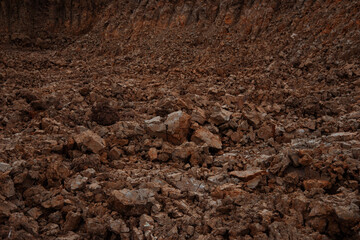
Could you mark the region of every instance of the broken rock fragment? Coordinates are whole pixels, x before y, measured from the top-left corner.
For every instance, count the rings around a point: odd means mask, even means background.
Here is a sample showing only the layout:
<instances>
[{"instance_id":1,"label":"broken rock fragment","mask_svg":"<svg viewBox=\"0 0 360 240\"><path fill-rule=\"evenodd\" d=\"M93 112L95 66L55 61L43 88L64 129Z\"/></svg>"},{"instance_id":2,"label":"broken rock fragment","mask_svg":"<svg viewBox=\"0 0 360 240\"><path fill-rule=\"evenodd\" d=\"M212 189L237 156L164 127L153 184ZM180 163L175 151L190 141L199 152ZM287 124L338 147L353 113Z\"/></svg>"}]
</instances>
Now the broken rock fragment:
<instances>
[{"instance_id":1,"label":"broken rock fragment","mask_svg":"<svg viewBox=\"0 0 360 240\"><path fill-rule=\"evenodd\" d=\"M160 115L149 120L145 120L145 124L147 132L152 136L163 137L165 136L166 128L165 124L161 121L161 119Z\"/></svg>"},{"instance_id":2,"label":"broken rock fragment","mask_svg":"<svg viewBox=\"0 0 360 240\"><path fill-rule=\"evenodd\" d=\"M164 121L166 128L167 140L172 143L178 145L186 141L188 133L189 133L190 123L191 116L181 111L177 111L170 114L168 116L165 122Z\"/></svg>"},{"instance_id":3,"label":"broken rock fragment","mask_svg":"<svg viewBox=\"0 0 360 240\"><path fill-rule=\"evenodd\" d=\"M217 149L222 149L222 143L219 136L216 135L212 133L207 129L203 127L201 127L195 131L191 138L192 141L198 144L201 144L206 143L209 147Z\"/></svg>"},{"instance_id":4,"label":"broken rock fragment","mask_svg":"<svg viewBox=\"0 0 360 240\"><path fill-rule=\"evenodd\" d=\"M119 190L112 190L110 197L109 202L113 209L119 212L128 216L139 216L145 213L149 214L154 201L155 192L153 190L145 188L134 190L125 189Z\"/></svg>"},{"instance_id":5,"label":"broken rock fragment","mask_svg":"<svg viewBox=\"0 0 360 240\"><path fill-rule=\"evenodd\" d=\"M98 135L90 130L85 130L87 131L82 132L74 137L74 139L77 145L86 148L83 150L89 150L93 152L94 153L98 153L103 150L106 146L105 140L103 139Z\"/></svg>"},{"instance_id":6,"label":"broken rock fragment","mask_svg":"<svg viewBox=\"0 0 360 240\"><path fill-rule=\"evenodd\" d=\"M234 171L230 172L230 176L233 176L239 178L241 180L248 181L258 176L266 173L266 171L259 169L252 169L250 170L238 171Z\"/></svg>"},{"instance_id":7,"label":"broken rock fragment","mask_svg":"<svg viewBox=\"0 0 360 240\"><path fill-rule=\"evenodd\" d=\"M304 180L303 184L305 189L306 190L310 190L314 188L323 188L327 189L331 187L331 183L329 181L323 180L314 179L310 179L308 180Z\"/></svg>"},{"instance_id":8,"label":"broken rock fragment","mask_svg":"<svg viewBox=\"0 0 360 240\"><path fill-rule=\"evenodd\" d=\"M232 112L226 110L220 107L217 106L213 108L213 111L211 115L210 114L209 122L213 123L216 125L220 125L229 121L232 114Z\"/></svg>"}]
</instances>

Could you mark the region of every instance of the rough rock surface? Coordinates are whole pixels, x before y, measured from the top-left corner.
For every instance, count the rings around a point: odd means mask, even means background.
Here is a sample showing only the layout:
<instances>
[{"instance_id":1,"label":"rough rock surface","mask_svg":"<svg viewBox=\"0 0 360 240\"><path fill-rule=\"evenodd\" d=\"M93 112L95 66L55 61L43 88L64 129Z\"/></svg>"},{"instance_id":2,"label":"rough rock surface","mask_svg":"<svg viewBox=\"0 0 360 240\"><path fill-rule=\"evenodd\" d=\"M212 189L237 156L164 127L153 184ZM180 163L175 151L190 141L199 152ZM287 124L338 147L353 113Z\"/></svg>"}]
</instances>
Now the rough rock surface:
<instances>
[{"instance_id":1,"label":"rough rock surface","mask_svg":"<svg viewBox=\"0 0 360 240\"><path fill-rule=\"evenodd\" d=\"M0 239L39 239L62 240L103 239L262 239L360 239L360 197L359 193L360 169L360 1L311 0L240 1L178 1L66 0L62 1L2 0L0 4Z\"/></svg>"}]
</instances>

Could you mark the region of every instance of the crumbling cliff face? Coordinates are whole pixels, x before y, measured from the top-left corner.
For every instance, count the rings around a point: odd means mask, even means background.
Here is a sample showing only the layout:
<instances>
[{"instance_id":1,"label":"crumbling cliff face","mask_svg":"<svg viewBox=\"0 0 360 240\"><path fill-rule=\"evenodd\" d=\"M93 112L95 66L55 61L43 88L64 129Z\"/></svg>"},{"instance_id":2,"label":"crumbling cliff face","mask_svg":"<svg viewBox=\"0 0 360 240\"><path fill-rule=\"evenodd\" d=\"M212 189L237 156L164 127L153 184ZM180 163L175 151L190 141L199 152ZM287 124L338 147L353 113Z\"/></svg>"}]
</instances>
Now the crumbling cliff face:
<instances>
[{"instance_id":1,"label":"crumbling cliff face","mask_svg":"<svg viewBox=\"0 0 360 240\"><path fill-rule=\"evenodd\" d=\"M4 36L0 45L0 239L201 239L262 239L359 239L360 233L360 53L360 1L316 0L170 1L158 0L42 1L0 0L0 35Z\"/></svg>"},{"instance_id":2,"label":"crumbling cliff face","mask_svg":"<svg viewBox=\"0 0 360 240\"><path fill-rule=\"evenodd\" d=\"M38 45L46 41L50 44L56 40L63 40L67 37L87 33L96 21L96 17L105 5L107 1L101 0L97 1L89 0L73 1L75 0L63 0L59 1L55 0L0 0L0 7L0 34L3 41L11 41L20 44L30 46Z\"/></svg>"}]
</instances>

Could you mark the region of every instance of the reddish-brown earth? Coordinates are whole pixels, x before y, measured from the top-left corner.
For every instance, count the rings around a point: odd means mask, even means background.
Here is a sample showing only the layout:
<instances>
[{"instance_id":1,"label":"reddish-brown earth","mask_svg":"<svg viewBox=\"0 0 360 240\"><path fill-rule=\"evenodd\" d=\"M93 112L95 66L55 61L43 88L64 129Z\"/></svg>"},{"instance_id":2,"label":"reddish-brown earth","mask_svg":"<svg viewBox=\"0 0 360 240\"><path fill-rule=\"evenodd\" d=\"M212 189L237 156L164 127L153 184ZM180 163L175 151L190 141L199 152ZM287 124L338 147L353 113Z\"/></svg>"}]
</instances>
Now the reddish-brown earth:
<instances>
[{"instance_id":1,"label":"reddish-brown earth","mask_svg":"<svg viewBox=\"0 0 360 240\"><path fill-rule=\"evenodd\" d=\"M360 2L343 0L201 1L104 0L96 1L82 0L78 1L0 0L0 239L227 239L360 239L360 201L359 188L360 174Z\"/></svg>"}]
</instances>

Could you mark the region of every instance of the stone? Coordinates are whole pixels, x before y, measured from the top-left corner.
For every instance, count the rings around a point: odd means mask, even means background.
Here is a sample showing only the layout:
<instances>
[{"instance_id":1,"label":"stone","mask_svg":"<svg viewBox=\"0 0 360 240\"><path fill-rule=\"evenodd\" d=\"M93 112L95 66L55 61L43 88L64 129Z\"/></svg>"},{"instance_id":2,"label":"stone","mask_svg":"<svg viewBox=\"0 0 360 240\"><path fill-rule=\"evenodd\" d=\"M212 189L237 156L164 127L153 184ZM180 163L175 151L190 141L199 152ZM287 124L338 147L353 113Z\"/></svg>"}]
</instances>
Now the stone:
<instances>
[{"instance_id":1,"label":"stone","mask_svg":"<svg viewBox=\"0 0 360 240\"><path fill-rule=\"evenodd\" d=\"M135 190L124 189L120 190L113 190L110 195L109 203L113 209L119 212L128 216L139 216L145 213L149 214L154 201L155 193L152 189L142 188L141 189Z\"/></svg>"},{"instance_id":2,"label":"stone","mask_svg":"<svg viewBox=\"0 0 360 240\"><path fill-rule=\"evenodd\" d=\"M172 158L175 160L179 160L183 161L188 159L196 150L197 145L193 142L186 142L181 145L176 147L175 147L172 153Z\"/></svg>"},{"instance_id":3,"label":"stone","mask_svg":"<svg viewBox=\"0 0 360 240\"><path fill-rule=\"evenodd\" d=\"M148 154L150 161L156 160L158 157L158 153L156 148L150 148L148 152Z\"/></svg>"},{"instance_id":4,"label":"stone","mask_svg":"<svg viewBox=\"0 0 360 240\"><path fill-rule=\"evenodd\" d=\"M14 196L15 194L15 188L13 180L9 178L8 178L4 180L3 179L0 185L0 195L2 194L4 196L8 198L10 198Z\"/></svg>"},{"instance_id":5,"label":"stone","mask_svg":"<svg viewBox=\"0 0 360 240\"><path fill-rule=\"evenodd\" d=\"M360 148L353 148L352 150L351 148L353 158L355 159L359 159L360 161Z\"/></svg>"},{"instance_id":6,"label":"stone","mask_svg":"<svg viewBox=\"0 0 360 240\"><path fill-rule=\"evenodd\" d=\"M154 221L152 217L146 214L144 214L140 216L139 229L146 233L147 231L155 229L154 228Z\"/></svg>"},{"instance_id":7,"label":"stone","mask_svg":"<svg viewBox=\"0 0 360 240\"><path fill-rule=\"evenodd\" d=\"M197 144L201 144L206 143L209 147L217 149L222 149L222 143L220 137L212 133L207 129L203 127L201 127L195 131L191 138L191 140Z\"/></svg>"},{"instance_id":8,"label":"stone","mask_svg":"<svg viewBox=\"0 0 360 240\"><path fill-rule=\"evenodd\" d=\"M359 223L360 219L360 215L359 206L353 203L349 204L351 205L343 206L338 206L334 208L336 216L340 219L338 220L354 223Z\"/></svg>"},{"instance_id":9,"label":"stone","mask_svg":"<svg viewBox=\"0 0 360 240\"><path fill-rule=\"evenodd\" d=\"M304 180L303 183L305 190L310 190L314 188L322 188L329 189L331 187L331 183L329 181L323 180L314 179L310 179L308 180Z\"/></svg>"},{"instance_id":10,"label":"stone","mask_svg":"<svg viewBox=\"0 0 360 240\"><path fill-rule=\"evenodd\" d=\"M256 129L259 128L263 120L266 115L266 113L261 113L253 111L254 112L244 113L243 114L244 118L250 123L250 125L254 126Z\"/></svg>"},{"instance_id":11,"label":"stone","mask_svg":"<svg viewBox=\"0 0 360 240\"><path fill-rule=\"evenodd\" d=\"M261 176L256 176L256 177L250 180L246 183L247 187L251 189L255 189L259 184L261 180Z\"/></svg>"},{"instance_id":12,"label":"stone","mask_svg":"<svg viewBox=\"0 0 360 240\"><path fill-rule=\"evenodd\" d=\"M82 219L82 217L80 213L79 212L75 212L69 211L66 216L66 220L64 224L63 225L63 230L67 232L77 230L79 226Z\"/></svg>"},{"instance_id":13,"label":"stone","mask_svg":"<svg viewBox=\"0 0 360 240\"><path fill-rule=\"evenodd\" d=\"M123 155L123 151L122 151L116 147L113 147L110 151L108 155L109 159L114 161L115 160L119 160L122 155Z\"/></svg>"},{"instance_id":14,"label":"stone","mask_svg":"<svg viewBox=\"0 0 360 240\"><path fill-rule=\"evenodd\" d=\"M209 122L214 124L216 125L220 125L229 121L231 116L233 113L222 108L217 106L215 106L212 110L212 114L210 115Z\"/></svg>"},{"instance_id":15,"label":"stone","mask_svg":"<svg viewBox=\"0 0 360 240\"><path fill-rule=\"evenodd\" d=\"M313 161L312 157L308 154L304 154L298 161L300 165L305 166L306 166L310 165Z\"/></svg>"},{"instance_id":16,"label":"stone","mask_svg":"<svg viewBox=\"0 0 360 240\"><path fill-rule=\"evenodd\" d=\"M263 124L258 130L257 133L257 135L260 139L267 140L270 138L274 137L275 133L275 126L272 126L267 124Z\"/></svg>"},{"instance_id":17,"label":"stone","mask_svg":"<svg viewBox=\"0 0 360 240\"><path fill-rule=\"evenodd\" d=\"M266 173L266 171L259 169L250 169L252 170L237 171L233 171L228 174L231 176L233 176L239 178L241 180L248 181L260 175L262 175Z\"/></svg>"},{"instance_id":18,"label":"stone","mask_svg":"<svg viewBox=\"0 0 360 240\"><path fill-rule=\"evenodd\" d=\"M94 153L98 153L104 149L105 149L106 145L105 140L103 139L98 135L90 130L87 130L73 137L77 145L85 147L85 150L89 150L93 152Z\"/></svg>"},{"instance_id":19,"label":"stone","mask_svg":"<svg viewBox=\"0 0 360 240\"><path fill-rule=\"evenodd\" d=\"M27 212L29 215L30 216L35 219L35 220L39 218L43 213L39 208L35 207L33 208L32 208Z\"/></svg>"},{"instance_id":20,"label":"stone","mask_svg":"<svg viewBox=\"0 0 360 240\"><path fill-rule=\"evenodd\" d=\"M0 163L0 172L4 172L2 173L9 171L13 170L12 169L11 165L7 163L1 162Z\"/></svg>"},{"instance_id":21,"label":"stone","mask_svg":"<svg viewBox=\"0 0 360 240\"><path fill-rule=\"evenodd\" d=\"M355 138L353 137L355 137L357 133L347 132L335 132L337 133L333 133L327 137L327 140L331 142L332 141L349 141L353 139Z\"/></svg>"},{"instance_id":22,"label":"stone","mask_svg":"<svg viewBox=\"0 0 360 240\"><path fill-rule=\"evenodd\" d=\"M7 201L2 201L1 199L0 204L0 219L6 217L4 218L8 218L11 214L11 212L17 209L17 206L16 205L12 203Z\"/></svg>"},{"instance_id":23,"label":"stone","mask_svg":"<svg viewBox=\"0 0 360 240\"><path fill-rule=\"evenodd\" d=\"M127 226L125 222L121 219L116 219L118 220L111 219L110 222L110 227L111 231L112 231L120 235L122 233L129 233L130 231L130 230Z\"/></svg>"},{"instance_id":24,"label":"stone","mask_svg":"<svg viewBox=\"0 0 360 240\"><path fill-rule=\"evenodd\" d=\"M190 122L191 116L181 111L177 111L172 113L167 116L167 118L164 123L166 127L166 137L169 142L175 144L175 145L179 145L186 141L187 141L187 136L189 132L190 126Z\"/></svg>"},{"instance_id":25,"label":"stone","mask_svg":"<svg viewBox=\"0 0 360 240\"><path fill-rule=\"evenodd\" d=\"M199 108L195 108L192 113L191 116L191 120L196 122L202 125L203 124L206 122L206 113L203 109Z\"/></svg>"},{"instance_id":26,"label":"stone","mask_svg":"<svg viewBox=\"0 0 360 240\"><path fill-rule=\"evenodd\" d=\"M38 222L32 219L27 217L22 213L16 212L18 213L14 213L10 216L9 221L10 226L13 226L15 229L18 228L22 227L23 228L28 232L32 234L38 234L39 228Z\"/></svg>"},{"instance_id":27,"label":"stone","mask_svg":"<svg viewBox=\"0 0 360 240\"><path fill-rule=\"evenodd\" d=\"M98 218L88 218L86 221L86 227L87 233L92 234L90 235L95 235L105 237L106 231L106 226L102 220Z\"/></svg>"},{"instance_id":28,"label":"stone","mask_svg":"<svg viewBox=\"0 0 360 240\"><path fill-rule=\"evenodd\" d=\"M57 196L50 199L42 203L41 206L48 209L49 208L53 208L58 209L62 208L64 204L64 200L63 196L59 195L57 195Z\"/></svg>"},{"instance_id":29,"label":"stone","mask_svg":"<svg viewBox=\"0 0 360 240\"><path fill-rule=\"evenodd\" d=\"M161 119L160 115L149 120L145 120L145 126L147 131L151 136L164 137L165 137L166 132L166 128L165 124L161 121Z\"/></svg>"},{"instance_id":30,"label":"stone","mask_svg":"<svg viewBox=\"0 0 360 240\"><path fill-rule=\"evenodd\" d=\"M72 178L65 183L66 188L71 191L73 191L80 190L84 188L88 179L87 177L84 177L80 175L78 175L74 178Z\"/></svg>"}]
</instances>

